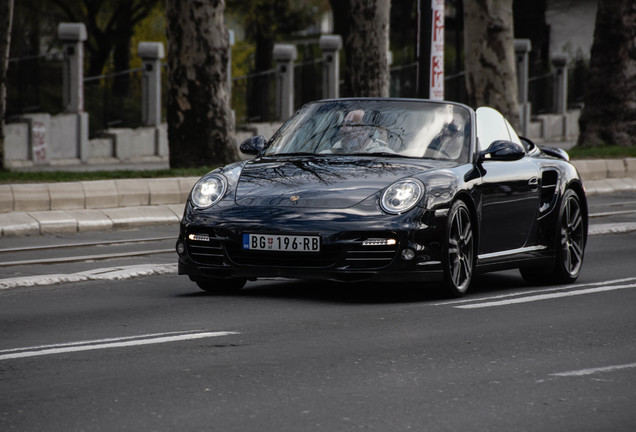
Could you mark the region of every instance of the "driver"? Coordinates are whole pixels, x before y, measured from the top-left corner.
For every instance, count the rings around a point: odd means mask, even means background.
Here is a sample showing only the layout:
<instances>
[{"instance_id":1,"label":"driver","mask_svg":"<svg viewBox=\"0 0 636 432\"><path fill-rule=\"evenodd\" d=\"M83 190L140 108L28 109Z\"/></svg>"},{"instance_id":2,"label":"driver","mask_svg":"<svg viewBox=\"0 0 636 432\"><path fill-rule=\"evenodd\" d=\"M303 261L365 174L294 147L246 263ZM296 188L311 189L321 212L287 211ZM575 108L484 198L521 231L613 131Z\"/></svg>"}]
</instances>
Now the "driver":
<instances>
[{"instance_id":1,"label":"driver","mask_svg":"<svg viewBox=\"0 0 636 432\"><path fill-rule=\"evenodd\" d=\"M347 154L363 152L372 152L375 148L386 147L386 140L381 139L379 129L372 125L364 124L363 119L366 111L360 109L356 109L347 113L344 119L343 124L339 132L336 144L332 147L335 152Z\"/></svg>"}]
</instances>

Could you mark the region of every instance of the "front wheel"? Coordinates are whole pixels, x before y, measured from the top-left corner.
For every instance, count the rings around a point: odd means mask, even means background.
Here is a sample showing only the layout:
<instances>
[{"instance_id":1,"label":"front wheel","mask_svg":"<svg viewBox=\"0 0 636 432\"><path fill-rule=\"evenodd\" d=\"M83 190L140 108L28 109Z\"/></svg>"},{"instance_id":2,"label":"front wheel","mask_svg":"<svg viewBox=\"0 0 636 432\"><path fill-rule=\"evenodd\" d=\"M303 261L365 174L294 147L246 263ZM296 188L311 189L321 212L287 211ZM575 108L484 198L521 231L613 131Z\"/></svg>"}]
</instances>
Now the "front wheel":
<instances>
[{"instance_id":1,"label":"front wheel","mask_svg":"<svg viewBox=\"0 0 636 432\"><path fill-rule=\"evenodd\" d=\"M466 292L471 282L474 268L474 243L473 226L468 208L463 201L459 200L454 203L449 211L447 225L445 233L443 262L444 272L444 279L442 284L442 288L445 295L452 297L460 297Z\"/></svg>"},{"instance_id":2,"label":"front wheel","mask_svg":"<svg viewBox=\"0 0 636 432\"><path fill-rule=\"evenodd\" d=\"M527 282L536 283L565 284L575 282L581 272L587 233L583 210L578 196L573 190L569 189L564 193L560 210L557 230L555 263L553 267L547 271L534 268L521 268L521 275Z\"/></svg>"},{"instance_id":3,"label":"front wheel","mask_svg":"<svg viewBox=\"0 0 636 432\"><path fill-rule=\"evenodd\" d=\"M242 278L238 278L236 279L213 279L197 280L195 281L198 287L203 290L210 293L219 294L231 294L238 293L244 286L247 280Z\"/></svg>"}]
</instances>

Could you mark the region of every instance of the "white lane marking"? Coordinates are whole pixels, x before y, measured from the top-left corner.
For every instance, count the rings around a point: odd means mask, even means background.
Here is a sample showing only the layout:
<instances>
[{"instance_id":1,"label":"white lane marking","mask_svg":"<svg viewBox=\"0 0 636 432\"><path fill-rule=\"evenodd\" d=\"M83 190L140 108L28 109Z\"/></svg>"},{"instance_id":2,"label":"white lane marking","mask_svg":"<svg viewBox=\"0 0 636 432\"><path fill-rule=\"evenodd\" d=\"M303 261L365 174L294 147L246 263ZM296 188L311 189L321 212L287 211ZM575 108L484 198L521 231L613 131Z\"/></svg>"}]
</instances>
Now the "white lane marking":
<instances>
[{"instance_id":1,"label":"white lane marking","mask_svg":"<svg viewBox=\"0 0 636 432\"><path fill-rule=\"evenodd\" d=\"M603 292L623 289L636 288L636 284L629 284L627 285L622 285L599 287L573 291L536 295L513 299L463 305L454 306L455 308L466 309L472 309L510 305L558 298Z\"/></svg>"},{"instance_id":2,"label":"white lane marking","mask_svg":"<svg viewBox=\"0 0 636 432\"><path fill-rule=\"evenodd\" d=\"M588 235L600 235L607 234L628 233L636 230L636 223L608 223L606 224L591 224L588 229Z\"/></svg>"},{"instance_id":3,"label":"white lane marking","mask_svg":"<svg viewBox=\"0 0 636 432\"><path fill-rule=\"evenodd\" d=\"M219 331L215 332L173 332L107 339L102 339L87 341L72 342L64 344L57 344L5 350L0 351L0 360L4 360L39 356L73 352L126 347L146 345L191 340L240 334L239 332L229 331Z\"/></svg>"},{"instance_id":4,"label":"white lane marking","mask_svg":"<svg viewBox=\"0 0 636 432\"><path fill-rule=\"evenodd\" d=\"M636 209L631 209L633 210L626 210L609 212L605 212L593 213L589 214L589 218L593 218L610 216L619 215L623 215L636 213Z\"/></svg>"},{"instance_id":5,"label":"white lane marking","mask_svg":"<svg viewBox=\"0 0 636 432\"><path fill-rule=\"evenodd\" d=\"M77 273L67 274L59 274L41 275L20 277L14 278L0 279L0 290L22 287L47 285L94 280L121 280L154 275L171 274L177 274L177 264L148 264L144 265L140 265L122 266L96 269Z\"/></svg>"},{"instance_id":6,"label":"white lane marking","mask_svg":"<svg viewBox=\"0 0 636 432\"><path fill-rule=\"evenodd\" d=\"M4 353L17 352L28 350L38 350L43 349L63 347L83 345L99 343L117 342L121 341L155 337L173 335L179 335L197 333L201 332L197 330L190 331L181 331L167 332L152 334L114 338L106 338L87 341L80 341L56 344L41 345L23 348L19 348L0 350L0 354Z\"/></svg>"},{"instance_id":7,"label":"white lane marking","mask_svg":"<svg viewBox=\"0 0 636 432\"><path fill-rule=\"evenodd\" d=\"M568 285L566 286L563 285L551 288L540 288L542 294L550 292L573 290L585 287L594 286L594 287L601 286L619 284L634 281L636 281L636 277L628 277L630 278L625 278L599 282ZM486 301L505 298L524 296L530 294L536 294L537 290L538 289L534 288L533 289L520 292L497 295L479 298L474 298L446 301L433 304L433 306L453 305L457 304L472 303L478 301Z\"/></svg>"},{"instance_id":8,"label":"white lane marking","mask_svg":"<svg viewBox=\"0 0 636 432\"><path fill-rule=\"evenodd\" d=\"M124 258L159 254L172 253L175 251L171 248L167 249L161 249L129 252L89 255L54 258L44 258L40 259L4 262L0 263L0 267L16 266L36 264L54 264L63 263L82 262L120 258Z\"/></svg>"},{"instance_id":9,"label":"white lane marking","mask_svg":"<svg viewBox=\"0 0 636 432\"><path fill-rule=\"evenodd\" d=\"M64 249L86 247L107 246L114 245L133 244L166 241L170 240L175 241L175 237L171 236L169 237L158 237L138 238L93 242L66 243L58 244L41 245L37 246L23 247L0 249L0 254L17 252L38 251L56 249Z\"/></svg>"},{"instance_id":10,"label":"white lane marking","mask_svg":"<svg viewBox=\"0 0 636 432\"><path fill-rule=\"evenodd\" d=\"M623 369L636 368L636 363L628 363L630 364L616 365L603 367L584 369L572 371L562 372L550 374L550 376L559 376L563 377L578 376L582 376L591 375L599 373L611 372Z\"/></svg>"}]
</instances>

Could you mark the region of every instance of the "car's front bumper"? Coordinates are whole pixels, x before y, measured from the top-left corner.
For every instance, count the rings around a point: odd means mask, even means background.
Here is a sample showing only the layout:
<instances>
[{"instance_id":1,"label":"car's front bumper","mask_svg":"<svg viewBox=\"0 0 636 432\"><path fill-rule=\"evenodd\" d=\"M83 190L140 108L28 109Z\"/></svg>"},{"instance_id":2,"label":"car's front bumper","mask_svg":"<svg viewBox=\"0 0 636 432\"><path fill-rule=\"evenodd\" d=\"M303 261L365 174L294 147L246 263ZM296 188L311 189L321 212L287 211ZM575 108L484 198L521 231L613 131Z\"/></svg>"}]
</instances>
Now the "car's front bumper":
<instances>
[{"instance_id":1,"label":"car's front bumper","mask_svg":"<svg viewBox=\"0 0 636 432\"><path fill-rule=\"evenodd\" d=\"M277 277L345 281L433 281L442 279L442 245L445 217L435 216L435 212L420 210L404 215L364 214L352 209L329 211L314 209L285 209L232 207L221 211L187 211L182 222L177 248L179 255L179 274L184 274L197 281L215 278L248 278ZM321 252L281 252L244 250L242 245L243 233L298 235L319 235L321 239ZM395 245L367 245L363 242L369 239L394 239Z\"/></svg>"}]
</instances>

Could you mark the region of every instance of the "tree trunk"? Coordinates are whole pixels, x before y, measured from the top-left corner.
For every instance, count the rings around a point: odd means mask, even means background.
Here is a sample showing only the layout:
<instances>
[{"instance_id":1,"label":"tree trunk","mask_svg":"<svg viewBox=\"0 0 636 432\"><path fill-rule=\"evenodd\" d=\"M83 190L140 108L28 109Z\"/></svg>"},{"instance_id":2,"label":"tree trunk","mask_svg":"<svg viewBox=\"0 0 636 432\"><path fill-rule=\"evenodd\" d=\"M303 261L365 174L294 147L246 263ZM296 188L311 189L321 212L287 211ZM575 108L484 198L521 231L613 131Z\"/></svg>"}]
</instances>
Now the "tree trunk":
<instances>
[{"instance_id":1,"label":"tree trunk","mask_svg":"<svg viewBox=\"0 0 636 432\"><path fill-rule=\"evenodd\" d=\"M511 123L515 128L519 127L518 91L516 73L513 32L512 0L472 0L464 2L464 33L466 80L466 86L468 94L468 103L474 107L483 106L490 106L500 111Z\"/></svg>"},{"instance_id":2,"label":"tree trunk","mask_svg":"<svg viewBox=\"0 0 636 432\"><path fill-rule=\"evenodd\" d=\"M598 4L593 44L591 54L589 76L586 88L585 103L580 120L580 135L577 145L585 147L609 145L636 146L636 8L632 0L600 0Z\"/></svg>"},{"instance_id":3,"label":"tree trunk","mask_svg":"<svg viewBox=\"0 0 636 432\"><path fill-rule=\"evenodd\" d=\"M345 68L345 75L346 87L352 97L389 97L390 75L388 60L390 9L390 0L349 0L349 30L344 43L346 63Z\"/></svg>"},{"instance_id":4,"label":"tree trunk","mask_svg":"<svg viewBox=\"0 0 636 432\"><path fill-rule=\"evenodd\" d=\"M349 0L328 0L332 11L334 28L333 32L341 36L343 42L347 42L349 31ZM339 94L342 96L350 96L351 92L348 87L349 84L347 80L343 80L340 86L340 90ZM347 61L346 56L344 62L341 66L343 70L346 69Z\"/></svg>"},{"instance_id":5,"label":"tree trunk","mask_svg":"<svg viewBox=\"0 0 636 432\"><path fill-rule=\"evenodd\" d=\"M171 167L188 167L227 163L237 159L236 147L233 135L233 118L231 113L227 80L227 72L229 37L224 24L225 0L167 0L168 78L169 83L167 115Z\"/></svg>"},{"instance_id":6,"label":"tree trunk","mask_svg":"<svg viewBox=\"0 0 636 432\"><path fill-rule=\"evenodd\" d=\"M13 0L0 0L0 170L5 169L4 150L5 126L6 100L6 88L7 72L9 53L11 34L13 11Z\"/></svg>"}]
</instances>

